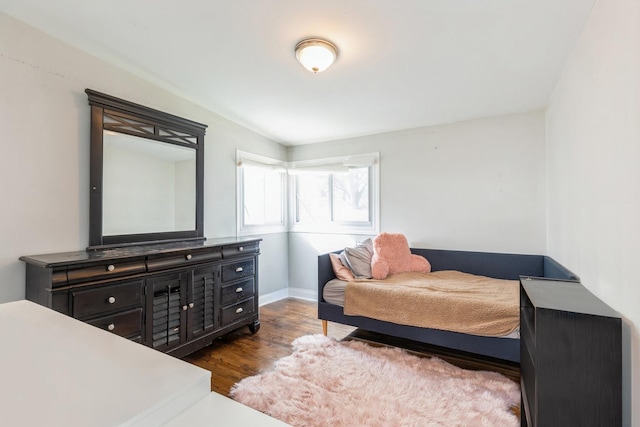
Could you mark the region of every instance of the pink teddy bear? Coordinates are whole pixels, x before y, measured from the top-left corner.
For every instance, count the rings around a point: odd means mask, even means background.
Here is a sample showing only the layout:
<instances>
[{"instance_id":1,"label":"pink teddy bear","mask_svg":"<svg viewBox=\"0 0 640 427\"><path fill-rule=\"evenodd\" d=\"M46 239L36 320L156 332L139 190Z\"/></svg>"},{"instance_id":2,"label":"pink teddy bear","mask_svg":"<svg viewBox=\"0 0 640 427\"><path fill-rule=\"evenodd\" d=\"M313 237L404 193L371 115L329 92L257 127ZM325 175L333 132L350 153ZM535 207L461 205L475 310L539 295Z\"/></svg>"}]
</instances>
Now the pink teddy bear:
<instances>
[{"instance_id":1,"label":"pink teddy bear","mask_svg":"<svg viewBox=\"0 0 640 427\"><path fill-rule=\"evenodd\" d=\"M373 240L374 251L371 262L372 274L372 278L380 280L384 279L389 275L404 272L425 272L427 273L431 271L431 265L424 257L417 255L411 253L406 237L402 234L382 233Z\"/></svg>"}]
</instances>

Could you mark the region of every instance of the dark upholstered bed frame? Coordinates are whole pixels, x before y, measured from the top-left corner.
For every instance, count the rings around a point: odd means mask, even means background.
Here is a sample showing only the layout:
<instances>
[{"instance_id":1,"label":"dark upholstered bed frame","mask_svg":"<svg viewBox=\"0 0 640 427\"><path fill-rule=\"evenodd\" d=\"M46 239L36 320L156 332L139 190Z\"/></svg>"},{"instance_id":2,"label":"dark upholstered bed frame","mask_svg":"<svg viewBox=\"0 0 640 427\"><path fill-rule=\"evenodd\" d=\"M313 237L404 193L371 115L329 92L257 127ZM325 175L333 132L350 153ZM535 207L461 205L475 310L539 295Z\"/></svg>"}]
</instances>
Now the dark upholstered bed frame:
<instances>
[{"instance_id":1,"label":"dark upholstered bed frame","mask_svg":"<svg viewBox=\"0 0 640 427\"><path fill-rule=\"evenodd\" d=\"M343 307L325 302L323 298L323 286L335 277L328 253L318 256L318 318L323 320L323 327L326 331L326 322L330 321L353 326L370 331L434 345L514 362L519 362L519 340L510 338L485 337L441 330L401 325L364 317L343 315ZM501 279L518 280L520 276L527 276L579 281L577 276L548 256L457 251L428 249L411 249L412 253L423 256L431 263L432 271L454 270Z\"/></svg>"}]
</instances>

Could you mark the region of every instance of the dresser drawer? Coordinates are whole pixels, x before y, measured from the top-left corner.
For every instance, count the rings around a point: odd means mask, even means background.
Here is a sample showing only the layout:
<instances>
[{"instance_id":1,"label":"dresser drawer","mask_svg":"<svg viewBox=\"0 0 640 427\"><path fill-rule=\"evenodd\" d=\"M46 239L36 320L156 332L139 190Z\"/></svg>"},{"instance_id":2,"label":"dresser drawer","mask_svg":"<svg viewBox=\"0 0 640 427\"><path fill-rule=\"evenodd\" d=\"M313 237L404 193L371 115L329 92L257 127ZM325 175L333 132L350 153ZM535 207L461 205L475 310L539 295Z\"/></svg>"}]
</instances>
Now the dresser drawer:
<instances>
[{"instance_id":1,"label":"dresser drawer","mask_svg":"<svg viewBox=\"0 0 640 427\"><path fill-rule=\"evenodd\" d=\"M252 257L251 259L239 260L233 263L223 264L222 269L222 282L227 282L249 276L255 275L255 261Z\"/></svg>"},{"instance_id":2,"label":"dresser drawer","mask_svg":"<svg viewBox=\"0 0 640 427\"><path fill-rule=\"evenodd\" d=\"M69 284L73 284L98 280L113 278L141 273L146 271L145 263L142 261L130 262L126 263L108 262L98 265L75 269L70 269L67 273L67 279Z\"/></svg>"},{"instance_id":3,"label":"dresser drawer","mask_svg":"<svg viewBox=\"0 0 640 427\"><path fill-rule=\"evenodd\" d=\"M254 278L250 276L250 278L227 285L222 287L222 306L227 305L233 303L251 296L255 293L255 285Z\"/></svg>"},{"instance_id":4,"label":"dresser drawer","mask_svg":"<svg viewBox=\"0 0 640 427\"><path fill-rule=\"evenodd\" d=\"M250 242L245 244L237 244L223 247L222 252L224 258L227 258L245 254L258 253L259 251L259 242Z\"/></svg>"},{"instance_id":5,"label":"dresser drawer","mask_svg":"<svg viewBox=\"0 0 640 427\"><path fill-rule=\"evenodd\" d=\"M138 280L117 284L88 289L84 290L72 291L72 315L76 318L83 318L142 305L142 294L143 280Z\"/></svg>"},{"instance_id":6,"label":"dresser drawer","mask_svg":"<svg viewBox=\"0 0 640 427\"><path fill-rule=\"evenodd\" d=\"M150 257L147 261L147 268L149 272L187 265L214 261L222 259L222 254L220 250L215 250L213 251L208 251L204 252L200 251L186 252L178 256Z\"/></svg>"},{"instance_id":7,"label":"dresser drawer","mask_svg":"<svg viewBox=\"0 0 640 427\"><path fill-rule=\"evenodd\" d=\"M255 307L254 298L253 297L228 307L222 309L222 324L225 325L233 323L235 321L245 317L254 313L255 311Z\"/></svg>"},{"instance_id":8,"label":"dresser drawer","mask_svg":"<svg viewBox=\"0 0 640 427\"><path fill-rule=\"evenodd\" d=\"M142 309L138 308L124 312L104 317L89 321L87 323L97 327L111 332L122 337L127 338L140 337L142 330Z\"/></svg>"}]
</instances>

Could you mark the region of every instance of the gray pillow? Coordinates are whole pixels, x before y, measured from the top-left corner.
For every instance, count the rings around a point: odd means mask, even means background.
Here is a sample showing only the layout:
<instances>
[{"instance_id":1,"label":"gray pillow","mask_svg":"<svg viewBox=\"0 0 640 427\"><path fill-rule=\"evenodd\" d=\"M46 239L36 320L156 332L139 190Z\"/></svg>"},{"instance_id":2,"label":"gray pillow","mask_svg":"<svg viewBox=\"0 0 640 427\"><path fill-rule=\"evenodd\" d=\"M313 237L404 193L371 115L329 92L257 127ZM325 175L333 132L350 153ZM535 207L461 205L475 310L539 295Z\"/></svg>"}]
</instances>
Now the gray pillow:
<instances>
[{"instance_id":1,"label":"gray pillow","mask_svg":"<svg viewBox=\"0 0 640 427\"><path fill-rule=\"evenodd\" d=\"M371 270L371 259L373 255L373 243L370 237L362 242L358 242L355 247L347 247L340 255L340 259L343 265L347 266L352 271L355 278L362 279L367 279L372 277Z\"/></svg>"}]
</instances>

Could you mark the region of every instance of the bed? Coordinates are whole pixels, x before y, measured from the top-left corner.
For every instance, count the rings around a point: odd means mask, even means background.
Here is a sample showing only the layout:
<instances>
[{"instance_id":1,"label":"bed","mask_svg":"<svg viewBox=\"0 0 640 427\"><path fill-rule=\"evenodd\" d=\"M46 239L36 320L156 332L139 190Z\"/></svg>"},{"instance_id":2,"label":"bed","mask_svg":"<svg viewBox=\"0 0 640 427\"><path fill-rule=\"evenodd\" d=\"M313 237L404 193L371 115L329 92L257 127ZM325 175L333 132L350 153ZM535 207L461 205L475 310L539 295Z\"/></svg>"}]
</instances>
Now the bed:
<instances>
[{"instance_id":1,"label":"bed","mask_svg":"<svg viewBox=\"0 0 640 427\"><path fill-rule=\"evenodd\" d=\"M340 302L340 296L334 291L342 285L336 282L336 277L328 253L318 256L318 318L322 320L325 333L328 321L354 326L365 330L434 345L486 357L490 357L513 362L519 362L519 335L517 330L500 336L489 336L458 332L434 328L405 325L371 317L346 314ZM433 272L450 270L498 279L519 281L520 276L542 277L575 281L579 281L578 277L569 270L548 256L424 249L411 248L411 252L424 257L429 261ZM335 292L327 292L324 298L326 285Z\"/></svg>"}]
</instances>

